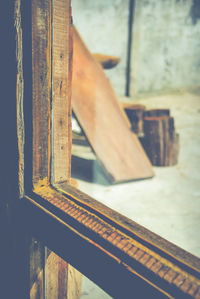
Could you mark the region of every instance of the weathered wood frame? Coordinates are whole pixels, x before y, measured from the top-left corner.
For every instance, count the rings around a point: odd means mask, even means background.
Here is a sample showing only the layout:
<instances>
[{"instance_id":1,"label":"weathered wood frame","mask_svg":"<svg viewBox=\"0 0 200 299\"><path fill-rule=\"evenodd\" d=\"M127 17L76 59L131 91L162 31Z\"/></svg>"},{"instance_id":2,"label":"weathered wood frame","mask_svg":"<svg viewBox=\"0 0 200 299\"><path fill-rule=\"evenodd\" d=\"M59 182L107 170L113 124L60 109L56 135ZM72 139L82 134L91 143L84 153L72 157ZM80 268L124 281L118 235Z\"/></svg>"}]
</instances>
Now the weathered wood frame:
<instances>
[{"instance_id":1,"label":"weathered wood frame","mask_svg":"<svg viewBox=\"0 0 200 299\"><path fill-rule=\"evenodd\" d=\"M19 157L19 173L20 199L15 200L16 211L20 216L20 222L17 216L15 222L29 236L33 235L61 257L82 272L115 298L128 298L132 297L141 298L187 298L191 297L200 298L200 260L130 220L98 202L71 186L69 173L70 165L70 105L71 53L69 14L69 2L62 0L54 0L53 14L50 0L33 0L31 14L31 1L23 1L17 0L15 9L18 53L17 60L17 125ZM21 241L18 252L27 250L25 236L19 233ZM60 34L59 39L63 41L52 46L52 23L54 30L54 39ZM22 13L22 27L19 21ZM32 28L32 45L30 35ZM30 15L34 17L30 23ZM33 102L31 103L32 93L33 89ZM33 66L31 62L33 54Z\"/></svg>"}]
</instances>

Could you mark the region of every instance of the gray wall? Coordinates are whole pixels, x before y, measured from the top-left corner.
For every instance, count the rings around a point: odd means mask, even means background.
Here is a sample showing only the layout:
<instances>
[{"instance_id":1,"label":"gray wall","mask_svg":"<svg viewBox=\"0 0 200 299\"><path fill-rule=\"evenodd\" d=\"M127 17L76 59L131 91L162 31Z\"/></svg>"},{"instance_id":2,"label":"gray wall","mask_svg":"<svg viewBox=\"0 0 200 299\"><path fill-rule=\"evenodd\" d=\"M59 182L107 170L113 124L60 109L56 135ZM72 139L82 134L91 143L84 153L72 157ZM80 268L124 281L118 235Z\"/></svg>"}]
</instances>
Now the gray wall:
<instances>
[{"instance_id":1,"label":"gray wall","mask_svg":"<svg viewBox=\"0 0 200 299\"><path fill-rule=\"evenodd\" d=\"M132 36L130 70L130 95L135 97L139 96L159 93L163 93L200 87L200 0L134 0L134 6ZM107 76L109 77L114 88L119 95L124 95L126 86L127 55L128 45L129 0L72 0L73 15L75 24L89 48L92 52L96 52L119 56L121 60L120 64L114 69L106 71Z\"/></svg>"},{"instance_id":2,"label":"gray wall","mask_svg":"<svg viewBox=\"0 0 200 299\"><path fill-rule=\"evenodd\" d=\"M128 32L128 28L129 4L128 0L72 0L72 6L73 20L76 27L80 33L83 39L92 53L99 53L116 56L121 58L121 61L118 66L113 69L107 70L106 74L114 87L116 92L121 95L125 95L126 75L126 60L127 54Z\"/></svg>"},{"instance_id":3,"label":"gray wall","mask_svg":"<svg viewBox=\"0 0 200 299\"><path fill-rule=\"evenodd\" d=\"M131 95L155 93L160 92L165 93L174 90L193 88L200 86L200 0L135 0L135 6L133 32L132 57L131 62Z\"/></svg>"}]
</instances>

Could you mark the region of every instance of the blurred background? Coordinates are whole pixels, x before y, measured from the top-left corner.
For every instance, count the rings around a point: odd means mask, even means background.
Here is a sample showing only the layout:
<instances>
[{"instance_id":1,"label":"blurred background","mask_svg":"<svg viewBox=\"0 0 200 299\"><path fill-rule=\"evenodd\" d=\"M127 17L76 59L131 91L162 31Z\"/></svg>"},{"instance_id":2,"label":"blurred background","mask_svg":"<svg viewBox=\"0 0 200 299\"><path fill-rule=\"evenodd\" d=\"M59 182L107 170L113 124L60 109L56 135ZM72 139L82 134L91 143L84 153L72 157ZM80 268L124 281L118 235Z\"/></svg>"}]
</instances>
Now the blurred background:
<instances>
[{"instance_id":1,"label":"blurred background","mask_svg":"<svg viewBox=\"0 0 200 299\"><path fill-rule=\"evenodd\" d=\"M106 72L110 79L115 90L120 96L127 95L137 97L147 95L160 93L164 94L170 92L199 88L200 60L200 0L170 0L168 1L158 0L72 0L72 6L74 23L91 52L96 53L103 53L120 57L121 61L117 68Z\"/></svg>"},{"instance_id":2,"label":"blurred background","mask_svg":"<svg viewBox=\"0 0 200 299\"><path fill-rule=\"evenodd\" d=\"M169 109L174 118L176 129L180 136L178 164L170 167L153 167L155 176L151 179L113 185L110 184L99 165L95 155L76 122L72 127L82 135L82 144L73 140L72 174L78 181L80 189L112 208L181 247L200 257L200 237L199 233L200 225L200 133L200 0L77 0L72 0L72 7L73 21L83 40L91 52L119 57L121 62L115 67L105 71L121 103L143 104L149 109L154 108ZM81 298L97 299L110 297L84 277Z\"/></svg>"}]
</instances>

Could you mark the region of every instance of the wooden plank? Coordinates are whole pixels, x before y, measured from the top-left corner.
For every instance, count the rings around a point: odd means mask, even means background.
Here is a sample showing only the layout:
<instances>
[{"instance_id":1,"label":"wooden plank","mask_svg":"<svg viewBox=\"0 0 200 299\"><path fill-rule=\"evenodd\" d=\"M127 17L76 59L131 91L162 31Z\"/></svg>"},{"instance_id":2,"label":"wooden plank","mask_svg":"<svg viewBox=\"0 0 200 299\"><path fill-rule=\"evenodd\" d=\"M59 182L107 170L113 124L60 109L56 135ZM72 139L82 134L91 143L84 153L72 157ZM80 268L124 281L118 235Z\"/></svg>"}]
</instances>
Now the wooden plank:
<instances>
[{"instance_id":1,"label":"wooden plank","mask_svg":"<svg viewBox=\"0 0 200 299\"><path fill-rule=\"evenodd\" d=\"M82 278L82 274L72 266L69 263L68 265L68 278L67 285L68 295L67 299L79 299L81 295L81 290Z\"/></svg>"},{"instance_id":2,"label":"wooden plank","mask_svg":"<svg viewBox=\"0 0 200 299\"><path fill-rule=\"evenodd\" d=\"M172 166L178 164L179 144L179 135L176 133L174 123L174 118L167 115L162 116L148 116L144 117L144 134L143 145L145 150L153 165L158 166Z\"/></svg>"},{"instance_id":3,"label":"wooden plank","mask_svg":"<svg viewBox=\"0 0 200 299\"><path fill-rule=\"evenodd\" d=\"M81 292L82 274L77 270L52 251L51 251L46 248L47 256L46 254L45 269L45 287L46 285L45 292L46 298L51 299L79 299ZM37 280L39 280L41 276L41 271L40 273Z\"/></svg>"},{"instance_id":4,"label":"wooden plank","mask_svg":"<svg viewBox=\"0 0 200 299\"><path fill-rule=\"evenodd\" d=\"M71 13L70 0L55 0L53 6L50 0L34 0L32 3L32 38L33 54L32 58L33 62L33 180L34 188L56 182L68 181L70 179L71 135L71 125L70 121L71 105L72 48L72 38L70 29L71 19ZM32 257L31 258L32 269L31 280L31 292L30 294L32 299L45 297L55 299L63 298L72 299L68 293L68 276L77 289L77 293L80 293L76 279L76 275L72 275L68 273L68 264L53 252L50 251L39 243L39 248L35 250L31 248ZM41 256L44 256L44 252L46 252L43 263L39 263ZM35 264L38 264L37 269L33 268ZM53 141L53 147L50 146Z\"/></svg>"},{"instance_id":5,"label":"wooden plank","mask_svg":"<svg viewBox=\"0 0 200 299\"><path fill-rule=\"evenodd\" d=\"M52 252L46 248L45 267L45 292L46 298L51 299L55 298L57 299L59 294L59 287L58 283L59 271L58 267L60 258L53 252ZM63 289L66 290L66 287ZM67 266L66 269L64 270L67 270ZM62 297L65 298L67 297Z\"/></svg>"},{"instance_id":6,"label":"wooden plank","mask_svg":"<svg viewBox=\"0 0 200 299\"><path fill-rule=\"evenodd\" d=\"M46 228L52 227L53 234L46 236L51 244L57 252L68 260L83 273L98 284L116 298L130 298L126 295L131 291L139 292L141 298L146 298L147 294L151 294L153 298L161 298L166 296L172 298L187 298L189 293L188 286L193 283L197 285L197 289L200 289L200 260L176 246L173 246L165 240L168 244L163 250L161 238L152 233L153 237L150 243L146 236L148 229L144 235L142 231L145 230L142 226L140 235L134 230L136 223L129 221L131 225L127 230L126 225L127 219L121 215L116 216L121 218L122 224L118 223L117 219L113 218L106 214L85 205L80 197L78 198L74 197L72 193L68 193L56 190L49 187L38 190L37 196L32 195L32 199L26 197L25 202L34 205L36 210L39 206L43 221L46 218L48 225L42 226L40 233L45 236ZM54 227L60 223L60 229ZM64 238L69 241L63 243ZM172 248L166 251L167 246ZM79 249L81 247L81 256ZM59 230L59 234L55 233Z\"/></svg>"},{"instance_id":7,"label":"wooden plank","mask_svg":"<svg viewBox=\"0 0 200 299\"><path fill-rule=\"evenodd\" d=\"M48 184L50 180L50 156L51 152L49 146L51 137L50 124L50 107L51 85L51 4L49 0L34 0L32 3L32 84L33 118L33 186L44 184ZM39 240L37 243L37 248L35 248L33 240L33 244L30 249L31 254L30 259L31 270L30 275L30 298L35 299L44 298L45 294L45 277L44 273L45 259L45 247Z\"/></svg>"},{"instance_id":8,"label":"wooden plank","mask_svg":"<svg viewBox=\"0 0 200 299\"><path fill-rule=\"evenodd\" d=\"M16 0L15 3L15 17L16 15L15 24L17 34L16 35L16 46L17 50L16 52L17 56L16 61L17 59L17 67L18 73L17 71L16 90L16 103L17 125L18 147L19 157L19 168L18 172L19 180L19 188L20 198L22 198L24 194L24 122L23 107L24 109L23 103L24 89L23 66L23 59L22 61L23 53L22 33L21 16L21 2L20 0Z\"/></svg>"},{"instance_id":9,"label":"wooden plank","mask_svg":"<svg viewBox=\"0 0 200 299\"><path fill-rule=\"evenodd\" d=\"M10 209L11 205L8 203L9 212L6 212L10 219L12 224L12 230L5 232L12 237L12 241L7 248L6 254L2 255L6 261L11 260L12 264L9 275L9 289L4 296L1 293L0 297L7 298L34 298L30 289L34 290L37 294L42 295L43 279L39 280L33 278L40 267L40 263L39 259L35 260L35 256L36 250L33 249L31 239L23 222L23 213L21 209L21 200L25 192L24 187L25 177L24 173L26 173L26 179L29 180L30 174L25 167L25 140L24 111L27 111L27 105L31 106L31 94L32 90L30 86L32 77L31 60L32 55L31 40L31 27L32 23L31 16L31 2L27 2L20 0L10 1L15 9L16 49L16 56L17 72L13 69L8 68L9 76L9 90L16 91L16 95L12 97L8 93L6 103L15 111L16 115L6 115L5 102L3 112L9 121L9 128L14 120L14 129L13 133L17 133L17 139L18 147L17 149L12 145L15 140L15 135L7 129L6 132L9 137L9 144L6 144L7 148L7 156L8 154L8 148L12 149L13 153L9 158L9 162L15 168L12 170L10 169L8 174L4 173L11 184L12 193L10 193L14 206ZM13 183L10 179L12 178L11 173L15 176L14 180L20 189L16 190ZM12 86L12 72L16 78L16 88ZM12 61L11 54L8 59ZM18 161L18 167L14 165ZM16 129L16 118L17 120L17 132ZM13 12L11 6L9 11ZM3 188L10 189L4 185ZM4 9L3 14L7 15ZM6 61L6 56L2 55ZM11 161L14 157L15 162ZM16 107L14 102L16 98ZM14 23L10 20L11 25ZM24 103L26 98L26 106ZM12 101L9 103L9 98ZM1 143L4 144L4 139ZM4 229L7 226L3 225ZM29 162L31 165L31 158Z\"/></svg>"},{"instance_id":10,"label":"wooden plank","mask_svg":"<svg viewBox=\"0 0 200 299\"><path fill-rule=\"evenodd\" d=\"M75 28L73 32L74 41L73 68L72 91L72 106L75 114L100 162L105 170L109 178L113 183L137 179L152 177L153 173L151 165L140 143L135 135L130 130L127 125L122 109L112 88L101 67L95 60L81 39Z\"/></svg>"},{"instance_id":11,"label":"wooden plank","mask_svg":"<svg viewBox=\"0 0 200 299\"><path fill-rule=\"evenodd\" d=\"M52 251L40 245L42 244L34 239L32 241L31 255L30 274L30 299L39 299L43 298L54 299L56 298L61 299L80 299L81 290L82 274L56 254ZM45 260L45 266L43 265Z\"/></svg>"},{"instance_id":12,"label":"wooden plank","mask_svg":"<svg viewBox=\"0 0 200 299\"><path fill-rule=\"evenodd\" d=\"M71 197L76 203L80 204L80 206L88 208L91 211L103 215L108 219L112 219L118 227L118 224L129 232L133 232L138 236L145 240L150 244L154 244L157 248L161 248L165 252L169 252L171 256L175 254L177 259L183 261L187 264L191 265L192 267L200 269L200 259L191 255L191 254L166 240L130 219L110 208L86 194L75 188L74 187L64 183L56 185L58 190L62 190L66 195ZM131 248L126 247L127 250Z\"/></svg>"},{"instance_id":13,"label":"wooden plank","mask_svg":"<svg viewBox=\"0 0 200 299\"><path fill-rule=\"evenodd\" d=\"M33 158L33 177L34 185L42 181L48 181L50 177L50 150L49 146L50 138L50 114L49 116L50 108L51 82L51 9L51 5L49 0L34 0L32 3L32 41L33 53L32 51L33 73L32 77L33 83Z\"/></svg>"},{"instance_id":14,"label":"wooden plank","mask_svg":"<svg viewBox=\"0 0 200 299\"><path fill-rule=\"evenodd\" d=\"M46 296L48 299L52 299L56 298L61 299L79 299L81 292L82 274L56 254L46 248L45 274L46 282L45 280L46 288ZM77 181L69 179L72 185L77 187Z\"/></svg>"},{"instance_id":15,"label":"wooden plank","mask_svg":"<svg viewBox=\"0 0 200 299\"><path fill-rule=\"evenodd\" d=\"M35 299L44 298L44 250L44 246L38 241L34 238L32 238L30 245L30 299Z\"/></svg>"},{"instance_id":16,"label":"wooden plank","mask_svg":"<svg viewBox=\"0 0 200 299\"><path fill-rule=\"evenodd\" d=\"M72 58L72 49L71 18L71 12L70 1L56 0L53 7L53 36L52 59L53 63L52 70L52 101L53 117L52 121L53 135L53 156L52 163L53 169L51 182L57 182L66 181L70 178L71 160L71 96Z\"/></svg>"},{"instance_id":17,"label":"wooden plank","mask_svg":"<svg viewBox=\"0 0 200 299\"><path fill-rule=\"evenodd\" d=\"M133 132L139 136L142 136L143 134L143 115L146 108L144 105L136 104L125 103L122 105L131 123Z\"/></svg>"},{"instance_id":18,"label":"wooden plank","mask_svg":"<svg viewBox=\"0 0 200 299\"><path fill-rule=\"evenodd\" d=\"M66 182L70 182L71 168L71 146L72 142L71 131L71 92L72 70L72 51L73 45L71 23L71 0L55 0L52 13L53 23L52 46L52 138L53 145L52 150L52 157L51 182L52 184L65 181ZM75 299L74 294L80 294L81 285L77 283L81 278L81 274L53 252L49 252L48 258L46 260L46 294L47 298L70 299Z\"/></svg>"}]
</instances>

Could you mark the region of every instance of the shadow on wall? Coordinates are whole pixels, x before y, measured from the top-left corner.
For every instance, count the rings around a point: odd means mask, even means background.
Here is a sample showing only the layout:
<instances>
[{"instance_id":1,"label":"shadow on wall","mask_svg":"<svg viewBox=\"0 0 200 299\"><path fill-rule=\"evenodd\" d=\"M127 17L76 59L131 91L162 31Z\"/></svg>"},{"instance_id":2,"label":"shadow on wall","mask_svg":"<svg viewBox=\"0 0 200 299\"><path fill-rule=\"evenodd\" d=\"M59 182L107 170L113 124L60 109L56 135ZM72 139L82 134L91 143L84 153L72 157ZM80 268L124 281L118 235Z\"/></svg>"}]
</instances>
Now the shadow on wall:
<instances>
[{"instance_id":1,"label":"shadow on wall","mask_svg":"<svg viewBox=\"0 0 200 299\"><path fill-rule=\"evenodd\" d=\"M97 160L89 159L82 158L74 155L72 155L72 168L71 173L72 171L72 177L78 179L83 180L88 182L92 182L97 184L106 186L110 185L109 181L106 179L105 175L102 170L102 168L99 164Z\"/></svg>"},{"instance_id":2,"label":"shadow on wall","mask_svg":"<svg viewBox=\"0 0 200 299\"><path fill-rule=\"evenodd\" d=\"M198 21L200 18L200 0L193 0L193 3L190 11L190 15L192 20L193 25L196 25Z\"/></svg>"}]
</instances>

